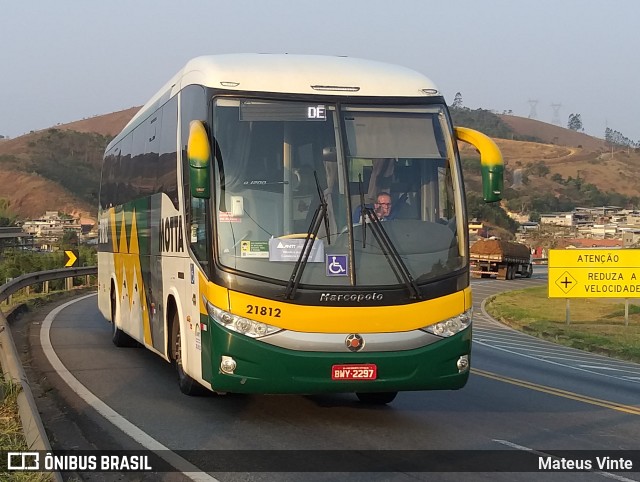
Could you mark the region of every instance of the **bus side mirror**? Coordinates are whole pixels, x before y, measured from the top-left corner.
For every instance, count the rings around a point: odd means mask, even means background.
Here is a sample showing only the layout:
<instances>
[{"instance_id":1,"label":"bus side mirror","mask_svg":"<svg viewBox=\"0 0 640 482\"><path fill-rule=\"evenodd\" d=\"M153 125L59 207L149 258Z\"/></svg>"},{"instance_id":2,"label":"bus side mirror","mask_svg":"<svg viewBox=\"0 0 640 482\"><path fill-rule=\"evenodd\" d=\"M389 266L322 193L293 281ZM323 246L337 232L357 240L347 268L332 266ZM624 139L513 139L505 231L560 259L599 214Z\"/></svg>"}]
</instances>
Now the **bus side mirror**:
<instances>
[{"instance_id":1,"label":"bus side mirror","mask_svg":"<svg viewBox=\"0 0 640 482\"><path fill-rule=\"evenodd\" d=\"M207 132L204 123L201 121L195 120L190 122L187 149L187 154L189 166L190 195L196 198L206 199L210 199L210 169L211 149Z\"/></svg>"},{"instance_id":2,"label":"bus side mirror","mask_svg":"<svg viewBox=\"0 0 640 482\"><path fill-rule=\"evenodd\" d=\"M481 132L471 129L463 127L454 127L455 133L458 140L470 144L476 148L480 154L483 191L483 198L486 203L500 201L502 197L503 186L504 166L502 155L498 147L493 140Z\"/></svg>"}]
</instances>

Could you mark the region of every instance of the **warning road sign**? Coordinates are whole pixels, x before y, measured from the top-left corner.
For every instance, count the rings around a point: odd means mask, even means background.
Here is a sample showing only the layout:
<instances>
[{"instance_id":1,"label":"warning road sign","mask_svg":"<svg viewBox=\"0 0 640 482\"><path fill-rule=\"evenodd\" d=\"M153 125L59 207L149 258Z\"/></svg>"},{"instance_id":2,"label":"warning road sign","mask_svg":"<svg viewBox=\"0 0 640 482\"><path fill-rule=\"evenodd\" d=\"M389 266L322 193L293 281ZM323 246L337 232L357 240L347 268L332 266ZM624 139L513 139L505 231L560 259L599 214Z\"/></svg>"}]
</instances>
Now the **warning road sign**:
<instances>
[{"instance_id":1,"label":"warning road sign","mask_svg":"<svg viewBox=\"0 0 640 482\"><path fill-rule=\"evenodd\" d=\"M77 267L78 263L78 259L79 255L77 250L66 250L65 252L66 258L65 267Z\"/></svg>"},{"instance_id":2,"label":"warning road sign","mask_svg":"<svg viewBox=\"0 0 640 482\"><path fill-rule=\"evenodd\" d=\"M570 250L549 250L549 259L548 292L550 298L590 298L594 297L607 298L640 298L640 250L634 249L600 250L568 249Z\"/></svg>"}]
</instances>

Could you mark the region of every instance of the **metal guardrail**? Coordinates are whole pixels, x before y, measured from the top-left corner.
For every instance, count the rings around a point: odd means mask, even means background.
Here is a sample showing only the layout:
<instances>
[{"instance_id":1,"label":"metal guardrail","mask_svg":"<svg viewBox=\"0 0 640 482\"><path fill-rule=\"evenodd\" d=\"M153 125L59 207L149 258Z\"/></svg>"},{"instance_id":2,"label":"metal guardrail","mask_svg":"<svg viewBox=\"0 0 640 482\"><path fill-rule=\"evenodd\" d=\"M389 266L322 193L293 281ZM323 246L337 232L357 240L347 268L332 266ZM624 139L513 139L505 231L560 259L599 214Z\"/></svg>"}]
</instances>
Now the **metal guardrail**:
<instances>
[{"instance_id":1,"label":"metal guardrail","mask_svg":"<svg viewBox=\"0 0 640 482\"><path fill-rule=\"evenodd\" d=\"M66 268L46 271L41 271L33 273L28 273L15 278L9 282L0 287L0 303L4 301L10 296L21 289L31 285L53 280L97 274L97 267Z\"/></svg>"},{"instance_id":2,"label":"metal guardrail","mask_svg":"<svg viewBox=\"0 0 640 482\"><path fill-rule=\"evenodd\" d=\"M8 322L0 310L0 360L4 376L22 387L17 397L18 410L21 421L26 442L29 449L34 450L51 451L51 447L43 425L26 375L13 340ZM68 268L24 274L1 286L0 287L0 303L16 292L28 286L49 281L97 274L97 267ZM62 476L57 472L52 474L56 481L62 482Z\"/></svg>"}]
</instances>

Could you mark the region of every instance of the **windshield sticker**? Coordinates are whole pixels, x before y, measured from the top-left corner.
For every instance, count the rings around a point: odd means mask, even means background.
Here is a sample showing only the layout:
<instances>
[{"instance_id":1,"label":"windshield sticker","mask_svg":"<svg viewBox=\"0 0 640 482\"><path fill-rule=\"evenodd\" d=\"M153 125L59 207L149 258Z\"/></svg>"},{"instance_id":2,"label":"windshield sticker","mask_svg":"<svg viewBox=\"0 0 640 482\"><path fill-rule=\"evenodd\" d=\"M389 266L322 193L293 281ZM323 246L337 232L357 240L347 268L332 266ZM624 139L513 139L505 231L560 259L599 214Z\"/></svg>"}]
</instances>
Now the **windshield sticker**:
<instances>
[{"instance_id":1,"label":"windshield sticker","mask_svg":"<svg viewBox=\"0 0 640 482\"><path fill-rule=\"evenodd\" d=\"M251 241L245 240L241 242L241 257L246 258L269 258L269 243L266 241Z\"/></svg>"},{"instance_id":2,"label":"windshield sticker","mask_svg":"<svg viewBox=\"0 0 640 482\"><path fill-rule=\"evenodd\" d=\"M296 262L300 258L305 241L305 239L289 239L271 238L269 241L269 261L291 261ZM322 241L316 241L313 245L308 261L309 262L321 263L324 259L324 245Z\"/></svg>"},{"instance_id":3,"label":"windshield sticker","mask_svg":"<svg viewBox=\"0 0 640 482\"><path fill-rule=\"evenodd\" d=\"M348 254L331 254L326 256L326 276L348 276L348 269L349 265L348 260Z\"/></svg>"},{"instance_id":4,"label":"windshield sticker","mask_svg":"<svg viewBox=\"0 0 640 482\"><path fill-rule=\"evenodd\" d=\"M219 211L219 222L230 222L237 223L242 222L242 218L241 217L233 216L232 212Z\"/></svg>"}]
</instances>

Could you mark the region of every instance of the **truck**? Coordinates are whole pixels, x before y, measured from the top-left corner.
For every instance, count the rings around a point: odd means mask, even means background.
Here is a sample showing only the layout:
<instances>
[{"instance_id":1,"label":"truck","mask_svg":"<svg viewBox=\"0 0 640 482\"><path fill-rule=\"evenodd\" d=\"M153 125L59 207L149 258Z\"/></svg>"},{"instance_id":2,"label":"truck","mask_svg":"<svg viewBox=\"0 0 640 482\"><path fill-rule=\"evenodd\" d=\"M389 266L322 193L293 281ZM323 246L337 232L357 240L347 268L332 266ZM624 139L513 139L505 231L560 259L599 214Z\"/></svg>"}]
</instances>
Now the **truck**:
<instances>
[{"instance_id":1,"label":"truck","mask_svg":"<svg viewBox=\"0 0 640 482\"><path fill-rule=\"evenodd\" d=\"M475 278L486 278L494 276L498 279L503 280L511 280L517 275L529 279L532 275L532 259L530 249L525 245L521 243L496 239L480 239L470 246L470 267L471 276Z\"/></svg>"}]
</instances>

